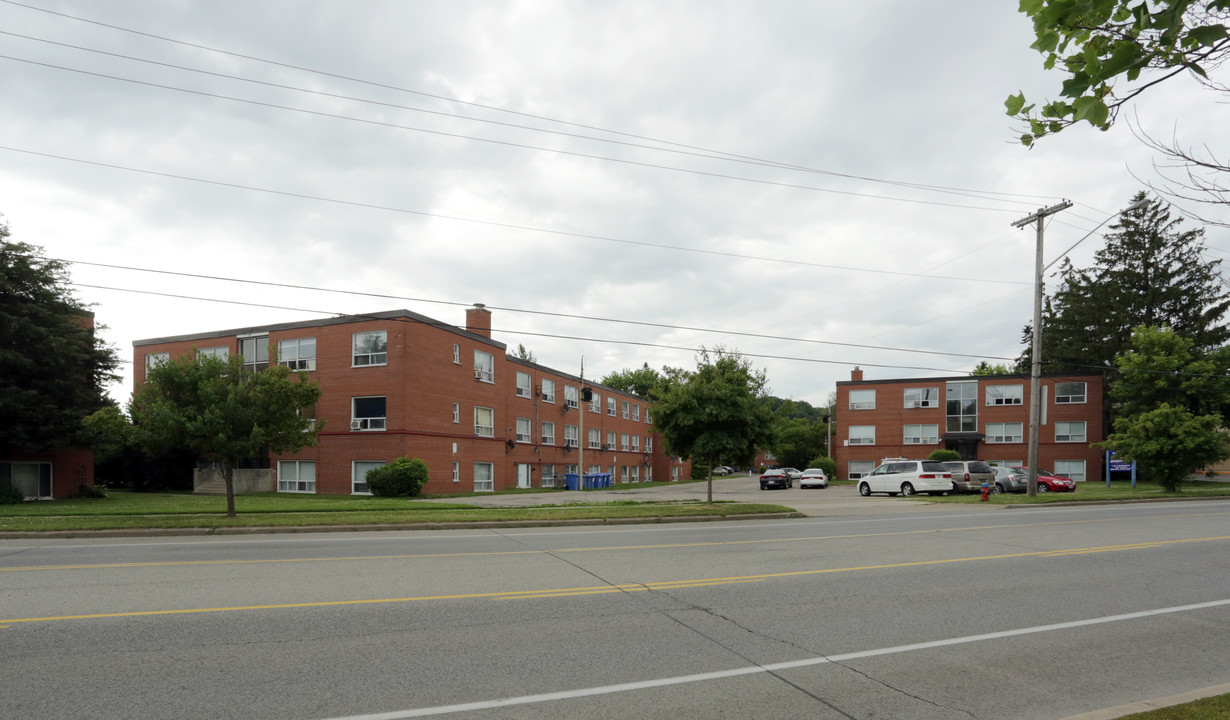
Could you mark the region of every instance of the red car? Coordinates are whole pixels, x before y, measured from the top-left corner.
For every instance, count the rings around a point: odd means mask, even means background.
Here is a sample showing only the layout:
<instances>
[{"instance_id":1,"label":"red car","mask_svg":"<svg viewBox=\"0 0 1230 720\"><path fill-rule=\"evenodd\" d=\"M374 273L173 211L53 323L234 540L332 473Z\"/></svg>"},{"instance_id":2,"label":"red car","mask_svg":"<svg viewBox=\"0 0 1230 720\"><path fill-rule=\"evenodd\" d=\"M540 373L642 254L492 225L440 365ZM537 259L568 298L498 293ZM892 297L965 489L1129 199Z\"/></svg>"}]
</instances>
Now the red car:
<instances>
[{"instance_id":1,"label":"red car","mask_svg":"<svg viewBox=\"0 0 1230 720\"><path fill-rule=\"evenodd\" d=\"M1050 471L1043 468L1038 468L1038 492L1076 492L1076 482L1072 479L1052 474ZM1012 467L1012 470L1020 472L1027 476L1029 472L1028 467Z\"/></svg>"}]
</instances>

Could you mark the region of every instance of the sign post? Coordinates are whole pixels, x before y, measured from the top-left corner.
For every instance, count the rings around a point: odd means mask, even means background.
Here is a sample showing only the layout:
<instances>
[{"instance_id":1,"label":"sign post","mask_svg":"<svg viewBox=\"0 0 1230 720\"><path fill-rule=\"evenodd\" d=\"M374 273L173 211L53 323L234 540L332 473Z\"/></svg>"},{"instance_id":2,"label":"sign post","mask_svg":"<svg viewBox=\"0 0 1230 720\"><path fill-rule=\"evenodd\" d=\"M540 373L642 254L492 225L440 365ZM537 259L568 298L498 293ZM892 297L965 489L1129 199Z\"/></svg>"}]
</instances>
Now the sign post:
<instances>
[{"instance_id":1,"label":"sign post","mask_svg":"<svg viewBox=\"0 0 1230 720\"><path fill-rule=\"evenodd\" d=\"M1134 490L1136 486L1136 462L1119 459L1115 457L1114 451L1106 451L1106 486L1110 487L1110 476L1112 472L1125 472L1130 471L1131 475L1131 485Z\"/></svg>"}]
</instances>

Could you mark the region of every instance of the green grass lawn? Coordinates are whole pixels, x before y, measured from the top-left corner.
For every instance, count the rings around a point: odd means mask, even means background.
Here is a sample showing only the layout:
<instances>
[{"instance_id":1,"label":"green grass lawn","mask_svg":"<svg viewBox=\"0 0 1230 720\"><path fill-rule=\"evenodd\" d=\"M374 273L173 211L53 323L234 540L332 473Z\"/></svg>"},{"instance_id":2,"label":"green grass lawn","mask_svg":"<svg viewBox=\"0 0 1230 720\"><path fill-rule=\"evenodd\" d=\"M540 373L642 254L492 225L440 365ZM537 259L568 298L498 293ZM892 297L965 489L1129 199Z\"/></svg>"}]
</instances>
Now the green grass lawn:
<instances>
[{"instance_id":1,"label":"green grass lawn","mask_svg":"<svg viewBox=\"0 0 1230 720\"><path fill-rule=\"evenodd\" d=\"M1230 694L1224 694L1183 704L1140 713L1123 716L1120 720L1225 720L1230 719Z\"/></svg>"},{"instance_id":2,"label":"green grass lawn","mask_svg":"<svg viewBox=\"0 0 1230 720\"><path fill-rule=\"evenodd\" d=\"M236 496L237 517L226 518L226 497L172 493L136 493L120 490L107 490L107 498L63 500L0 505L0 532L93 530L153 528L157 529L363 525L505 521L534 522L612 518L640 518L735 515L740 514L790 512L790 508L770 504L685 502L681 503L584 502L584 493L578 494L577 503L508 508L483 508L464 503L464 496L451 503L359 496L329 496L265 493Z\"/></svg>"},{"instance_id":3,"label":"green grass lawn","mask_svg":"<svg viewBox=\"0 0 1230 720\"><path fill-rule=\"evenodd\" d=\"M1105 481L1088 481L1077 484L1076 492L1053 493L1040 493L1032 499L1023 494L1009 494L991 495L986 503L996 505L1039 504L1069 502L1149 500L1181 498L1230 497L1230 483L1224 482L1201 481L1183 484L1179 493L1168 493L1160 485L1139 483L1132 489L1130 481L1112 481L1108 488ZM951 496L918 496L914 499L931 502L952 503L980 503L980 493Z\"/></svg>"}]
</instances>

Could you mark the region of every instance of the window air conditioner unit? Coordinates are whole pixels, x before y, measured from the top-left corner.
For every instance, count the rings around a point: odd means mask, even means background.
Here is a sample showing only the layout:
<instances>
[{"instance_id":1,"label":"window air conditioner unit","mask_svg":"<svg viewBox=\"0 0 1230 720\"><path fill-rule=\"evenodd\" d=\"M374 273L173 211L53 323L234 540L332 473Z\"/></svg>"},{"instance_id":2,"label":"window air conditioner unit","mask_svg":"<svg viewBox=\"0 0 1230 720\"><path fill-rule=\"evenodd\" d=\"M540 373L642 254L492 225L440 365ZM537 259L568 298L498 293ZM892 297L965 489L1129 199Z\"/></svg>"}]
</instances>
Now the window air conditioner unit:
<instances>
[{"instance_id":1,"label":"window air conditioner unit","mask_svg":"<svg viewBox=\"0 0 1230 720\"><path fill-rule=\"evenodd\" d=\"M921 402L919 401L912 401L906 405L909 408L917 408L921 407Z\"/></svg>"},{"instance_id":2,"label":"window air conditioner unit","mask_svg":"<svg viewBox=\"0 0 1230 720\"><path fill-rule=\"evenodd\" d=\"M358 430L362 429L362 420L355 419L351 421L350 426L351 430Z\"/></svg>"},{"instance_id":3,"label":"window air conditioner unit","mask_svg":"<svg viewBox=\"0 0 1230 720\"><path fill-rule=\"evenodd\" d=\"M484 374L482 370L477 369L474 371L474 375L475 379L483 379Z\"/></svg>"}]
</instances>

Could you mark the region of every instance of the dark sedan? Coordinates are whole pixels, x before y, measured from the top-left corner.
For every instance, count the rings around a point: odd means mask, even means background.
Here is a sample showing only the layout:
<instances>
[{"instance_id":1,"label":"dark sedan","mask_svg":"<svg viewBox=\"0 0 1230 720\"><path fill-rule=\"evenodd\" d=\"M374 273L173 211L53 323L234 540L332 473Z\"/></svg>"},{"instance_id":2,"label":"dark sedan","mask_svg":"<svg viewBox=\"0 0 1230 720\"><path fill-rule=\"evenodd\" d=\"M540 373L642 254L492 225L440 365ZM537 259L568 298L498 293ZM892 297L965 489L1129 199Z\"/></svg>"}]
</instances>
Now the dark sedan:
<instances>
[{"instance_id":1,"label":"dark sedan","mask_svg":"<svg viewBox=\"0 0 1230 720\"><path fill-rule=\"evenodd\" d=\"M793 481L785 471L781 469L770 469L760 476L760 489L764 490L772 488L779 488L786 489L792 487Z\"/></svg>"}]
</instances>

